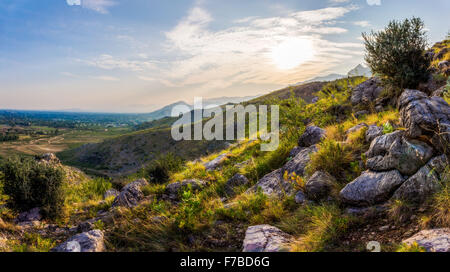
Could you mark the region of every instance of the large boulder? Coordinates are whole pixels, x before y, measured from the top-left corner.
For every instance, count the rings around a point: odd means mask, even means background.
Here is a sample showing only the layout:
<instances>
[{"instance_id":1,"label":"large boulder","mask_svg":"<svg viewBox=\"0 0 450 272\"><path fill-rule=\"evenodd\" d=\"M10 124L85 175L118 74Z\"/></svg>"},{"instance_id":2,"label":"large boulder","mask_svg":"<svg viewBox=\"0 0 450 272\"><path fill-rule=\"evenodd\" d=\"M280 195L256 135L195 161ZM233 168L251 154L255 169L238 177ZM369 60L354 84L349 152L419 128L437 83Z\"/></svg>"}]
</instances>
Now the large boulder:
<instances>
[{"instance_id":1,"label":"large boulder","mask_svg":"<svg viewBox=\"0 0 450 272\"><path fill-rule=\"evenodd\" d=\"M334 184L336 183L336 179L332 176L326 172L321 171L317 171L309 178L306 184L305 189L306 194L309 199L318 201L328 197L332 189Z\"/></svg>"},{"instance_id":2,"label":"large boulder","mask_svg":"<svg viewBox=\"0 0 450 272\"><path fill-rule=\"evenodd\" d=\"M253 193L260 190L266 195L273 197L278 197L280 198L286 195L293 195L295 192L293 186L289 181L285 181L283 177L283 173L282 169L278 169L266 175L262 178L252 187L247 191Z\"/></svg>"},{"instance_id":3,"label":"large boulder","mask_svg":"<svg viewBox=\"0 0 450 272\"><path fill-rule=\"evenodd\" d=\"M50 250L53 252L100 252L104 251L105 246L104 245L104 235L102 231L98 230L91 230L91 231L79 234L72 237L62 244Z\"/></svg>"},{"instance_id":4,"label":"large boulder","mask_svg":"<svg viewBox=\"0 0 450 272\"><path fill-rule=\"evenodd\" d=\"M388 172L378 172L366 171L360 176L350 183L345 186L340 192L340 196L343 202L350 205L359 206L370 206L387 201L395 190L404 182L404 178L396 169Z\"/></svg>"},{"instance_id":5,"label":"large boulder","mask_svg":"<svg viewBox=\"0 0 450 272\"><path fill-rule=\"evenodd\" d=\"M450 252L450 228L441 228L443 229L438 229L424 230L405 240L402 242L410 246L415 243L424 248L429 252Z\"/></svg>"},{"instance_id":6,"label":"large boulder","mask_svg":"<svg viewBox=\"0 0 450 272\"><path fill-rule=\"evenodd\" d=\"M367 130L365 135L365 139L367 143L370 143L376 138L383 135L383 127L374 125L370 125Z\"/></svg>"},{"instance_id":7,"label":"large boulder","mask_svg":"<svg viewBox=\"0 0 450 272\"><path fill-rule=\"evenodd\" d=\"M425 201L429 196L438 191L441 186L440 181L440 175L448 164L448 161L445 155L441 155L432 159L423 167L415 174L406 180L398 189L393 196L393 199L400 199L405 200L409 202L419 203Z\"/></svg>"},{"instance_id":8,"label":"large boulder","mask_svg":"<svg viewBox=\"0 0 450 272\"><path fill-rule=\"evenodd\" d=\"M407 128L406 133L407 137L416 138L420 136L427 136L431 141L435 148L441 151L447 151L450 140L450 107L444 99L437 96L429 97L424 93L417 90L412 90L406 89L401 95L398 101L398 106L400 113L400 117L401 125Z\"/></svg>"},{"instance_id":9,"label":"large boulder","mask_svg":"<svg viewBox=\"0 0 450 272\"><path fill-rule=\"evenodd\" d=\"M127 185L122 189L120 193L115 199L112 205L114 207L122 206L127 207L133 207L139 204L139 202L143 200L144 199L144 195L142 191L141 192L141 188L149 184L148 183L145 179L141 179L133 182Z\"/></svg>"},{"instance_id":10,"label":"large boulder","mask_svg":"<svg viewBox=\"0 0 450 272\"><path fill-rule=\"evenodd\" d=\"M292 241L292 237L275 227L268 225L260 225L256 226L252 226L247 229L245 237L243 244L243 252L274 252L289 251L289 245Z\"/></svg>"},{"instance_id":11,"label":"large boulder","mask_svg":"<svg viewBox=\"0 0 450 272\"><path fill-rule=\"evenodd\" d=\"M317 147L315 146L310 146L310 147L302 149L297 155L283 166L282 171L283 175L286 170L289 174L295 173L300 176L304 175L305 169L309 163L310 161L310 155L313 153L317 152Z\"/></svg>"},{"instance_id":12,"label":"large boulder","mask_svg":"<svg viewBox=\"0 0 450 272\"><path fill-rule=\"evenodd\" d=\"M433 155L433 148L423 142L416 140L409 140L404 137L404 131L395 131L395 132L377 137L372 142L369 149L366 154L367 158L368 158L366 164L369 169L375 171L386 171L396 169L402 174L409 176L417 172Z\"/></svg>"},{"instance_id":13,"label":"large boulder","mask_svg":"<svg viewBox=\"0 0 450 272\"><path fill-rule=\"evenodd\" d=\"M229 179L225 185L225 193L230 197L235 195L234 188L240 186L245 185L249 183L249 180L244 176L240 174L236 174L230 179Z\"/></svg>"},{"instance_id":14,"label":"large boulder","mask_svg":"<svg viewBox=\"0 0 450 272\"><path fill-rule=\"evenodd\" d=\"M361 108L367 108L368 105L372 103L379 97L383 90L383 88L381 85L381 79L374 77L356 86L352 93L351 100L353 106L358 106Z\"/></svg>"},{"instance_id":15,"label":"large boulder","mask_svg":"<svg viewBox=\"0 0 450 272\"><path fill-rule=\"evenodd\" d=\"M299 147L309 147L318 143L322 140L325 136L326 131L316 126L308 126L305 131L299 139L298 144Z\"/></svg>"},{"instance_id":16,"label":"large boulder","mask_svg":"<svg viewBox=\"0 0 450 272\"><path fill-rule=\"evenodd\" d=\"M165 191L163 195L163 199L169 200L172 201L179 201L182 192L189 189L189 188L194 191L198 191L205 187L208 183L206 181L194 179L189 179L191 180L185 180L178 182L172 183L167 185Z\"/></svg>"}]
</instances>

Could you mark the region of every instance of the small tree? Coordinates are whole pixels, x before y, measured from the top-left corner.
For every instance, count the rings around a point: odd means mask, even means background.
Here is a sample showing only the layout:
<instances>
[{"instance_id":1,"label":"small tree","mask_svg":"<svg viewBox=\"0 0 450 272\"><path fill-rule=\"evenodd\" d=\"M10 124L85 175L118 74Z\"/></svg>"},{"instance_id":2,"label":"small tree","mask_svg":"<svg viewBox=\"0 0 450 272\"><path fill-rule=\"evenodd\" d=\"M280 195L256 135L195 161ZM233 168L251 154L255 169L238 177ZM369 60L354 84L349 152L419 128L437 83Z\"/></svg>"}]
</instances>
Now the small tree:
<instances>
[{"instance_id":1,"label":"small tree","mask_svg":"<svg viewBox=\"0 0 450 272\"><path fill-rule=\"evenodd\" d=\"M368 64L374 73L379 75L384 83L388 86L401 91L405 88L416 88L420 82L424 82L428 79L429 73L430 59L425 58L425 52L427 45L427 41L426 34L424 30L424 22L419 18L414 17L411 19L407 19L402 22L396 21L391 21L385 29L378 32L371 31L372 34L362 33L365 42L366 54L365 59Z\"/></svg>"},{"instance_id":2,"label":"small tree","mask_svg":"<svg viewBox=\"0 0 450 272\"><path fill-rule=\"evenodd\" d=\"M64 172L60 169L53 166L41 163L29 158L19 159L8 159L3 166L4 180L3 189L4 193L10 197L10 204L16 209L20 211L25 211L36 207L40 207L44 216L51 218L57 218L61 213L63 208L64 200L63 188Z\"/></svg>"}]
</instances>

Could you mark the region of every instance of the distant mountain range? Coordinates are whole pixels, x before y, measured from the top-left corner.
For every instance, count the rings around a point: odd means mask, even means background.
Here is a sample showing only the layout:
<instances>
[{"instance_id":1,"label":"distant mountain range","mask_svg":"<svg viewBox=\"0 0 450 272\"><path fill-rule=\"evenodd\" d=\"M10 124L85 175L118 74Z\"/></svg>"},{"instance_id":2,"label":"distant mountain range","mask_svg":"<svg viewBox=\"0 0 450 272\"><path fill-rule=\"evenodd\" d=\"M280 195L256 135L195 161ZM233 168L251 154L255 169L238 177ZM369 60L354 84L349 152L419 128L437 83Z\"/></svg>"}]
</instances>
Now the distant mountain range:
<instances>
[{"instance_id":1,"label":"distant mountain range","mask_svg":"<svg viewBox=\"0 0 450 272\"><path fill-rule=\"evenodd\" d=\"M371 77L372 75L370 68L362 65L363 64L358 64L358 65L347 73L347 75L336 74L336 73L331 74L323 76L315 77L311 79L301 82L295 84L292 86L296 86L313 82L322 82L331 81L343 78L349 76L347 77L360 76Z\"/></svg>"},{"instance_id":2,"label":"distant mountain range","mask_svg":"<svg viewBox=\"0 0 450 272\"><path fill-rule=\"evenodd\" d=\"M371 77L372 75L371 69L368 67L364 66L360 64L353 69L349 71L347 75L350 77L356 76L360 76Z\"/></svg>"}]
</instances>

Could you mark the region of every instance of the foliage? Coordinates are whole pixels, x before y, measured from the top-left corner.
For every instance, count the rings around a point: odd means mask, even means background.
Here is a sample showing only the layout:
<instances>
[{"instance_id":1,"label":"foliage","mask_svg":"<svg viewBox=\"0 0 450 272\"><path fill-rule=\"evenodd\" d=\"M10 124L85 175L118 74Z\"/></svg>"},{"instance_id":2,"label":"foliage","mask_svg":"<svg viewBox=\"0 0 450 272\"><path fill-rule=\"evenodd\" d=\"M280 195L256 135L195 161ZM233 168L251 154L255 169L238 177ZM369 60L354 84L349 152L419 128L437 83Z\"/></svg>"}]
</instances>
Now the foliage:
<instances>
[{"instance_id":1,"label":"foliage","mask_svg":"<svg viewBox=\"0 0 450 272\"><path fill-rule=\"evenodd\" d=\"M3 167L4 177L4 193L10 197L10 202L12 206L20 211L25 211L39 206L46 217L55 218L61 215L64 200L63 187L64 173L62 169L54 166L41 163L29 158L16 158L7 160Z\"/></svg>"},{"instance_id":2,"label":"foliage","mask_svg":"<svg viewBox=\"0 0 450 272\"><path fill-rule=\"evenodd\" d=\"M417 242L415 242L410 245L405 244L401 244L397 249L396 252L426 252L426 249L418 245Z\"/></svg>"},{"instance_id":3,"label":"foliage","mask_svg":"<svg viewBox=\"0 0 450 272\"><path fill-rule=\"evenodd\" d=\"M150 178L152 182L159 183L164 183L168 181L171 174L172 173L180 171L184 165L184 161L181 157L177 156L172 153L168 153L159 157L159 158L152 161L149 166L145 169L146 173Z\"/></svg>"},{"instance_id":4,"label":"foliage","mask_svg":"<svg viewBox=\"0 0 450 272\"><path fill-rule=\"evenodd\" d=\"M383 134L387 134L391 133L395 131L394 127L388 122L386 122L383 126Z\"/></svg>"},{"instance_id":5,"label":"foliage","mask_svg":"<svg viewBox=\"0 0 450 272\"><path fill-rule=\"evenodd\" d=\"M401 90L405 88L416 88L419 83L428 79L428 69L430 65L430 59L427 59L424 54L427 44L427 40L424 28L424 22L419 18L414 17L410 19L405 19L403 22L392 20L385 29L378 32L371 31L371 34L363 33L363 37L365 42L366 54L365 60L368 64L374 73L379 75L386 84L394 88Z\"/></svg>"},{"instance_id":6,"label":"foliage","mask_svg":"<svg viewBox=\"0 0 450 272\"><path fill-rule=\"evenodd\" d=\"M192 231L195 227L197 222L197 217L202 211L202 207L201 202L198 196L194 195L191 189L183 191L181 197L181 202L179 206L178 212L175 216L175 224L179 229L184 230L188 230Z\"/></svg>"}]
</instances>

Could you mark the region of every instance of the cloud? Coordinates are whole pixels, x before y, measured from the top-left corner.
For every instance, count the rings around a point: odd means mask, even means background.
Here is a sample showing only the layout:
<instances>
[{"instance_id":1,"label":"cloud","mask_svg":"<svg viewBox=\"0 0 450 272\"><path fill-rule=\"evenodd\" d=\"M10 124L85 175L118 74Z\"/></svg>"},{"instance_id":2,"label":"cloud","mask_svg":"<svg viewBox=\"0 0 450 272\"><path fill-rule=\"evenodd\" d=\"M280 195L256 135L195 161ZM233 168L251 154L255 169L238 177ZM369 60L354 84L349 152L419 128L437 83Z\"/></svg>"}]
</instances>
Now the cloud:
<instances>
[{"instance_id":1,"label":"cloud","mask_svg":"<svg viewBox=\"0 0 450 272\"><path fill-rule=\"evenodd\" d=\"M350 1L351 0L329 0L330 3L337 3L341 4L342 3L346 3Z\"/></svg>"},{"instance_id":2,"label":"cloud","mask_svg":"<svg viewBox=\"0 0 450 272\"><path fill-rule=\"evenodd\" d=\"M96 76L91 78L105 81L119 81L119 79L115 77L109 76Z\"/></svg>"},{"instance_id":3,"label":"cloud","mask_svg":"<svg viewBox=\"0 0 450 272\"><path fill-rule=\"evenodd\" d=\"M107 54L104 54L92 60L76 60L80 62L103 69L108 70L120 69L124 70L135 71L142 71L157 67L154 63L150 61L134 60L129 60L117 58Z\"/></svg>"},{"instance_id":4,"label":"cloud","mask_svg":"<svg viewBox=\"0 0 450 272\"><path fill-rule=\"evenodd\" d=\"M381 0L367 0L367 4L371 6L375 5L380 6L381 4Z\"/></svg>"},{"instance_id":5,"label":"cloud","mask_svg":"<svg viewBox=\"0 0 450 272\"><path fill-rule=\"evenodd\" d=\"M357 21L353 22L354 25L362 27L367 27L371 26L370 22L366 21Z\"/></svg>"},{"instance_id":6,"label":"cloud","mask_svg":"<svg viewBox=\"0 0 450 272\"><path fill-rule=\"evenodd\" d=\"M97 12L104 14L108 13L108 8L112 7L113 6L117 3L111 0L66 0L66 3L70 6L81 6L84 8L96 11Z\"/></svg>"}]
</instances>

